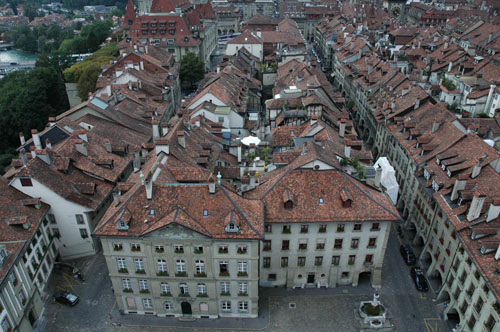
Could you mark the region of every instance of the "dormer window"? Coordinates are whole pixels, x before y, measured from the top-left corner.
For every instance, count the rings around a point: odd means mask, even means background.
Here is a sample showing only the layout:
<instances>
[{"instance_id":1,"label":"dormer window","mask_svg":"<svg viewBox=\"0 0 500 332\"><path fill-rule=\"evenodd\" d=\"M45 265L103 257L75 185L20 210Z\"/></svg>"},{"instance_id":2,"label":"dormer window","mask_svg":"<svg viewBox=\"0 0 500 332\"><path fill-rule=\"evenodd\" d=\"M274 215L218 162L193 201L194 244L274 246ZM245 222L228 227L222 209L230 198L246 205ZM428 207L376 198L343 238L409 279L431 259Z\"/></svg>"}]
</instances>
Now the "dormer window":
<instances>
[{"instance_id":1,"label":"dormer window","mask_svg":"<svg viewBox=\"0 0 500 332\"><path fill-rule=\"evenodd\" d=\"M444 172L446 168L446 165L442 164L441 167L441 168Z\"/></svg>"},{"instance_id":2,"label":"dormer window","mask_svg":"<svg viewBox=\"0 0 500 332\"><path fill-rule=\"evenodd\" d=\"M234 211L231 211L228 216L227 216L225 221L226 223L225 231L229 233L239 232L239 226L235 223L234 216Z\"/></svg>"},{"instance_id":3,"label":"dormer window","mask_svg":"<svg viewBox=\"0 0 500 332\"><path fill-rule=\"evenodd\" d=\"M204 209L203 212L203 217L208 217L208 209Z\"/></svg>"},{"instance_id":4,"label":"dormer window","mask_svg":"<svg viewBox=\"0 0 500 332\"><path fill-rule=\"evenodd\" d=\"M350 208L352 204L352 200L348 192L344 187L340 192L340 196L342 201L342 206L345 208Z\"/></svg>"},{"instance_id":5,"label":"dormer window","mask_svg":"<svg viewBox=\"0 0 500 332\"><path fill-rule=\"evenodd\" d=\"M427 180L431 179L430 178L430 173L426 170L428 169L424 169L424 178Z\"/></svg>"},{"instance_id":6,"label":"dormer window","mask_svg":"<svg viewBox=\"0 0 500 332\"><path fill-rule=\"evenodd\" d=\"M451 177L451 172L448 168L447 173L447 175L450 179Z\"/></svg>"},{"instance_id":7,"label":"dormer window","mask_svg":"<svg viewBox=\"0 0 500 332\"><path fill-rule=\"evenodd\" d=\"M293 209L293 203L290 199L288 202L287 200L284 204L284 208L287 210L289 210Z\"/></svg>"},{"instance_id":8,"label":"dormer window","mask_svg":"<svg viewBox=\"0 0 500 332\"><path fill-rule=\"evenodd\" d=\"M286 210L290 210L293 209L293 205L292 196L290 192L287 187L283 193L283 199L284 207Z\"/></svg>"},{"instance_id":9,"label":"dormer window","mask_svg":"<svg viewBox=\"0 0 500 332\"><path fill-rule=\"evenodd\" d=\"M319 204L324 204L324 201L322 197L320 197L319 200Z\"/></svg>"},{"instance_id":10,"label":"dormer window","mask_svg":"<svg viewBox=\"0 0 500 332\"><path fill-rule=\"evenodd\" d=\"M440 159L438 158L436 158L436 164L439 165L440 163Z\"/></svg>"}]
</instances>

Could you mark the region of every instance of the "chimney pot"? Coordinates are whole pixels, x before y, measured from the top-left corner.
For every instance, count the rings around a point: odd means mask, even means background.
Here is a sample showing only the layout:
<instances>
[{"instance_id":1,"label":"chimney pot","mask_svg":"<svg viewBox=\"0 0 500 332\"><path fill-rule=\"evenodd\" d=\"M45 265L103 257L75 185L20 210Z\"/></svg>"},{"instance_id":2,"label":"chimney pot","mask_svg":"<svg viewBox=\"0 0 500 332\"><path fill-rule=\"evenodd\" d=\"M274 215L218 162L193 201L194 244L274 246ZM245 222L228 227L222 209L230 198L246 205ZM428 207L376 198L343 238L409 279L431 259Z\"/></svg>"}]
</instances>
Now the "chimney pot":
<instances>
[{"instance_id":1,"label":"chimney pot","mask_svg":"<svg viewBox=\"0 0 500 332\"><path fill-rule=\"evenodd\" d=\"M32 135L33 143L35 145L36 149L42 149L42 146L40 137L38 131L36 129L32 129L31 131Z\"/></svg>"},{"instance_id":2,"label":"chimney pot","mask_svg":"<svg viewBox=\"0 0 500 332\"><path fill-rule=\"evenodd\" d=\"M23 132L20 132L19 135L21 145L24 145L25 143L25 138Z\"/></svg>"}]
</instances>

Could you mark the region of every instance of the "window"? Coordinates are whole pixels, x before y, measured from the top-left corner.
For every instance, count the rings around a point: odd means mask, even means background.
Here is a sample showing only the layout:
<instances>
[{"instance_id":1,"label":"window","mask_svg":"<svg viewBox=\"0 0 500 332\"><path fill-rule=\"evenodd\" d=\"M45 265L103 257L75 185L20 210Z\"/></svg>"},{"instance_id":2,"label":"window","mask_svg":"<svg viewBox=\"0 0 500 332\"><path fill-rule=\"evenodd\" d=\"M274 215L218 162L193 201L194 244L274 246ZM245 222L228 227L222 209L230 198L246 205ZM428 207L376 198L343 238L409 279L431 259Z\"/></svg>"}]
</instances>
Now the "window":
<instances>
[{"instance_id":1,"label":"window","mask_svg":"<svg viewBox=\"0 0 500 332\"><path fill-rule=\"evenodd\" d=\"M180 294L189 294L188 287L186 283L181 283L180 282L179 287Z\"/></svg>"},{"instance_id":2,"label":"window","mask_svg":"<svg viewBox=\"0 0 500 332\"><path fill-rule=\"evenodd\" d=\"M324 201L322 197L319 197L319 204L324 204Z\"/></svg>"},{"instance_id":3,"label":"window","mask_svg":"<svg viewBox=\"0 0 500 332\"><path fill-rule=\"evenodd\" d=\"M230 292L230 283L228 282L221 282L221 292L224 294L229 294Z\"/></svg>"},{"instance_id":4,"label":"window","mask_svg":"<svg viewBox=\"0 0 500 332\"><path fill-rule=\"evenodd\" d=\"M238 284L239 294L240 295L247 295L248 293L248 283L246 282L241 282Z\"/></svg>"},{"instance_id":5,"label":"window","mask_svg":"<svg viewBox=\"0 0 500 332\"><path fill-rule=\"evenodd\" d=\"M345 226L345 224L338 224L337 227L337 232L344 232Z\"/></svg>"},{"instance_id":6,"label":"window","mask_svg":"<svg viewBox=\"0 0 500 332\"><path fill-rule=\"evenodd\" d=\"M32 178L22 178L20 179L21 185L21 186L26 187L30 186L29 187L33 186L31 179Z\"/></svg>"},{"instance_id":7,"label":"window","mask_svg":"<svg viewBox=\"0 0 500 332\"><path fill-rule=\"evenodd\" d=\"M208 209L204 209L203 212L203 217L208 217Z\"/></svg>"},{"instance_id":8,"label":"window","mask_svg":"<svg viewBox=\"0 0 500 332\"><path fill-rule=\"evenodd\" d=\"M231 302L229 301L222 301L222 310L225 311L231 311Z\"/></svg>"},{"instance_id":9,"label":"window","mask_svg":"<svg viewBox=\"0 0 500 332\"><path fill-rule=\"evenodd\" d=\"M48 214L48 217L50 224L56 224L56 220L54 215L52 214Z\"/></svg>"},{"instance_id":10,"label":"window","mask_svg":"<svg viewBox=\"0 0 500 332\"><path fill-rule=\"evenodd\" d=\"M263 243L263 251L271 251L271 240L264 240Z\"/></svg>"},{"instance_id":11,"label":"window","mask_svg":"<svg viewBox=\"0 0 500 332\"><path fill-rule=\"evenodd\" d=\"M325 239L318 239L316 245L316 249L319 249L320 250L325 248Z\"/></svg>"},{"instance_id":12,"label":"window","mask_svg":"<svg viewBox=\"0 0 500 332\"><path fill-rule=\"evenodd\" d=\"M148 287L147 280L139 280L139 290L142 291L148 291Z\"/></svg>"},{"instance_id":13,"label":"window","mask_svg":"<svg viewBox=\"0 0 500 332\"><path fill-rule=\"evenodd\" d=\"M140 244L136 243L132 243L131 246L131 251L140 251L141 249L141 248Z\"/></svg>"},{"instance_id":14,"label":"window","mask_svg":"<svg viewBox=\"0 0 500 332\"><path fill-rule=\"evenodd\" d=\"M125 269L125 270L127 269L126 262L125 258L117 258L117 261L118 269Z\"/></svg>"},{"instance_id":15,"label":"window","mask_svg":"<svg viewBox=\"0 0 500 332\"><path fill-rule=\"evenodd\" d=\"M290 210L293 209L293 202L291 200L287 200L289 201L284 202L284 207L286 210Z\"/></svg>"},{"instance_id":16,"label":"window","mask_svg":"<svg viewBox=\"0 0 500 332\"><path fill-rule=\"evenodd\" d=\"M332 264L335 265L339 265L340 261L340 256L333 256L332 259Z\"/></svg>"},{"instance_id":17,"label":"window","mask_svg":"<svg viewBox=\"0 0 500 332\"><path fill-rule=\"evenodd\" d=\"M176 260L176 272L181 273L186 272L186 266L184 260L178 259L180 260Z\"/></svg>"},{"instance_id":18,"label":"window","mask_svg":"<svg viewBox=\"0 0 500 332\"><path fill-rule=\"evenodd\" d=\"M201 260L197 260L196 262L195 260L194 266L196 273L197 274L201 274L205 273L205 262Z\"/></svg>"},{"instance_id":19,"label":"window","mask_svg":"<svg viewBox=\"0 0 500 332\"><path fill-rule=\"evenodd\" d=\"M297 261L297 265L299 266L303 266L305 265L306 257L298 257Z\"/></svg>"},{"instance_id":20,"label":"window","mask_svg":"<svg viewBox=\"0 0 500 332\"><path fill-rule=\"evenodd\" d=\"M205 284L204 283L200 283L197 285L198 295L206 295L207 293L207 288Z\"/></svg>"},{"instance_id":21,"label":"window","mask_svg":"<svg viewBox=\"0 0 500 332\"><path fill-rule=\"evenodd\" d=\"M267 233L271 233L272 231L272 225L270 224L265 224L264 229L265 227L265 232Z\"/></svg>"},{"instance_id":22,"label":"window","mask_svg":"<svg viewBox=\"0 0 500 332\"><path fill-rule=\"evenodd\" d=\"M17 286L18 280L14 271L12 271L12 272L9 276L9 278L15 288L16 284Z\"/></svg>"},{"instance_id":23,"label":"window","mask_svg":"<svg viewBox=\"0 0 500 332\"><path fill-rule=\"evenodd\" d=\"M321 256L316 256L315 259L315 265L317 266L321 266L323 262L323 257Z\"/></svg>"},{"instance_id":24,"label":"window","mask_svg":"<svg viewBox=\"0 0 500 332\"><path fill-rule=\"evenodd\" d=\"M283 225L282 228L282 233L288 234L291 233L291 226L289 225Z\"/></svg>"},{"instance_id":25,"label":"window","mask_svg":"<svg viewBox=\"0 0 500 332\"><path fill-rule=\"evenodd\" d=\"M359 243L359 239L357 238L355 238L351 240L351 248L354 249L358 248Z\"/></svg>"},{"instance_id":26,"label":"window","mask_svg":"<svg viewBox=\"0 0 500 332\"><path fill-rule=\"evenodd\" d=\"M222 254L227 254L228 252L228 246L226 245L220 245L219 248L219 253Z\"/></svg>"},{"instance_id":27,"label":"window","mask_svg":"<svg viewBox=\"0 0 500 332\"><path fill-rule=\"evenodd\" d=\"M373 255L369 254L367 255L366 255L365 259L365 263L372 263L373 259Z\"/></svg>"},{"instance_id":28,"label":"window","mask_svg":"<svg viewBox=\"0 0 500 332\"><path fill-rule=\"evenodd\" d=\"M165 302L164 301L164 306L165 310L173 310L173 306L172 302L167 302L169 301Z\"/></svg>"},{"instance_id":29,"label":"window","mask_svg":"<svg viewBox=\"0 0 500 332\"><path fill-rule=\"evenodd\" d=\"M162 259L157 260L158 272L167 272L167 265L166 260Z\"/></svg>"},{"instance_id":30,"label":"window","mask_svg":"<svg viewBox=\"0 0 500 332\"><path fill-rule=\"evenodd\" d=\"M83 215L79 214L78 214L75 215L77 223L78 224L84 224L84 220Z\"/></svg>"},{"instance_id":31,"label":"window","mask_svg":"<svg viewBox=\"0 0 500 332\"><path fill-rule=\"evenodd\" d=\"M202 254L203 252L203 246L201 246L197 245L199 246L194 246L194 253L197 254Z\"/></svg>"},{"instance_id":32,"label":"window","mask_svg":"<svg viewBox=\"0 0 500 332\"><path fill-rule=\"evenodd\" d=\"M272 274L268 274L268 281L276 281L276 274L274 273L270 273Z\"/></svg>"},{"instance_id":33,"label":"window","mask_svg":"<svg viewBox=\"0 0 500 332\"><path fill-rule=\"evenodd\" d=\"M282 243L282 250L289 250L289 242L291 241L287 240L283 240Z\"/></svg>"},{"instance_id":34,"label":"window","mask_svg":"<svg viewBox=\"0 0 500 332\"><path fill-rule=\"evenodd\" d=\"M335 249L341 249L342 247L343 239L335 239L334 248Z\"/></svg>"},{"instance_id":35,"label":"window","mask_svg":"<svg viewBox=\"0 0 500 332\"><path fill-rule=\"evenodd\" d=\"M26 302L26 298L24 293L21 289L18 293L18 298L19 300L22 304L23 306Z\"/></svg>"},{"instance_id":36,"label":"window","mask_svg":"<svg viewBox=\"0 0 500 332\"><path fill-rule=\"evenodd\" d=\"M81 238L83 239L88 238L88 234L86 229L79 229Z\"/></svg>"},{"instance_id":37,"label":"window","mask_svg":"<svg viewBox=\"0 0 500 332\"><path fill-rule=\"evenodd\" d=\"M164 246L160 245L156 245L155 247L155 251L158 253L163 253L164 251Z\"/></svg>"},{"instance_id":38,"label":"window","mask_svg":"<svg viewBox=\"0 0 500 332\"><path fill-rule=\"evenodd\" d=\"M123 248L122 244L120 243L113 243L113 250L116 251L121 251Z\"/></svg>"},{"instance_id":39,"label":"window","mask_svg":"<svg viewBox=\"0 0 500 332\"><path fill-rule=\"evenodd\" d=\"M300 232L303 233L308 233L308 225L301 225L301 229Z\"/></svg>"},{"instance_id":40,"label":"window","mask_svg":"<svg viewBox=\"0 0 500 332\"><path fill-rule=\"evenodd\" d=\"M271 258L269 257L264 257L263 260L263 267L265 268L269 268L271 264Z\"/></svg>"},{"instance_id":41,"label":"window","mask_svg":"<svg viewBox=\"0 0 500 332\"><path fill-rule=\"evenodd\" d=\"M126 278L127 279L122 279L122 283L124 290L129 290L133 287L131 287L131 283L130 279Z\"/></svg>"},{"instance_id":42,"label":"window","mask_svg":"<svg viewBox=\"0 0 500 332\"><path fill-rule=\"evenodd\" d=\"M228 266L228 262L226 261L220 261L219 264L220 271L220 275L226 276L229 275Z\"/></svg>"},{"instance_id":43,"label":"window","mask_svg":"<svg viewBox=\"0 0 500 332\"><path fill-rule=\"evenodd\" d=\"M373 223L371 229L373 231L377 231L381 228L379 228L379 223Z\"/></svg>"},{"instance_id":44,"label":"window","mask_svg":"<svg viewBox=\"0 0 500 332\"><path fill-rule=\"evenodd\" d=\"M237 253L240 254L246 254L247 252L247 246L245 245L239 245L237 248Z\"/></svg>"},{"instance_id":45,"label":"window","mask_svg":"<svg viewBox=\"0 0 500 332\"><path fill-rule=\"evenodd\" d=\"M344 279L349 277L349 272L342 272L341 277L341 278L345 278Z\"/></svg>"},{"instance_id":46,"label":"window","mask_svg":"<svg viewBox=\"0 0 500 332\"><path fill-rule=\"evenodd\" d=\"M174 252L179 254L180 253L184 253L183 245L174 245Z\"/></svg>"},{"instance_id":47,"label":"window","mask_svg":"<svg viewBox=\"0 0 500 332\"><path fill-rule=\"evenodd\" d=\"M238 273L241 274L246 274L248 271L248 262L238 262Z\"/></svg>"},{"instance_id":48,"label":"window","mask_svg":"<svg viewBox=\"0 0 500 332\"><path fill-rule=\"evenodd\" d=\"M321 233L325 233L327 229L327 225L325 224L321 224L319 227L319 232Z\"/></svg>"},{"instance_id":49,"label":"window","mask_svg":"<svg viewBox=\"0 0 500 332\"><path fill-rule=\"evenodd\" d=\"M166 294L170 293L170 288L168 283L166 282L161 282L160 287L160 289L162 294Z\"/></svg>"},{"instance_id":50,"label":"window","mask_svg":"<svg viewBox=\"0 0 500 332\"><path fill-rule=\"evenodd\" d=\"M355 262L355 260L356 256L354 255L349 255L348 263L349 265L353 265Z\"/></svg>"},{"instance_id":51,"label":"window","mask_svg":"<svg viewBox=\"0 0 500 332\"><path fill-rule=\"evenodd\" d=\"M6 332L10 330L11 328L11 326L6 317L5 319L3 319L1 324L2 328L3 331Z\"/></svg>"},{"instance_id":52,"label":"window","mask_svg":"<svg viewBox=\"0 0 500 332\"><path fill-rule=\"evenodd\" d=\"M355 223L353 229L355 231L361 231L362 225L361 223Z\"/></svg>"},{"instance_id":53,"label":"window","mask_svg":"<svg viewBox=\"0 0 500 332\"><path fill-rule=\"evenodd\" d=\"M143 303L144 309L151 309L153 308L153 304L151 299L147 298L145 299L143 299Z\"/></svg>"},{"instance_id":54,"label":"window","mask_svg":"<svg viewBox=\"0 0 500 332\"><path fill-rule=\"evenodd\" d=\"M299 239L299 243L298 248L300 250L306 250L307 248L307 239Z\"/></svg>"},{"instance_id":55,"label":"window","mask_svg":"<svg viewBox=\"0 0 500 332\"><path fill-rule=\"evenodd\" d=\"M137 271L144 271L144 266L143 259L135 259L136 272Z\"/></svg>"},{"instance_id":56,"label":"window","mask_svg":"<svg viewBox=\"0 0 500 332\"><path fill-rule=\"evenodd\" d=\"M61 237L60 232L58 228L52 228L52 235L53 233L54 237L59 238Z\"/></svg>"},{"instance_id":57,"label":"window","mask_svg":"<svg viewBox=\"0 0 500 332\"><path fill-rule=\"evenodd\" d=\"M373 238L369 238L368 248L372 248L376 246L376 239L374 236Z\"/></svg>"},{"instance_id":58,"label":"window","mask_svg":"<svg viewBox=\"0 0 500 332\"><path fill-rule=\"evenodd\" d=\"M239 301L238 307L239 305L239 311L242 312L248 312L248 302L246 301Z\"/></svg>"},{"instance_id":59,"label":"window","mask_svg":"<svg viewBox=\"0 0 500 332\"><path fill-rule=\"evenodd\" d=\"M223 123L224 121L224 117L218 117L218 121L219 123Z\"/></svg>"},{"instance_id":60,"label":"window","mask_svg":"<svg viewBox=\"0 0 500 332\"><path fill-rule=\"evenodd\" d=\"M287 267L288 265L288 257L281 257L281 266L283 267Z\"/></svg>"}]
</instances>

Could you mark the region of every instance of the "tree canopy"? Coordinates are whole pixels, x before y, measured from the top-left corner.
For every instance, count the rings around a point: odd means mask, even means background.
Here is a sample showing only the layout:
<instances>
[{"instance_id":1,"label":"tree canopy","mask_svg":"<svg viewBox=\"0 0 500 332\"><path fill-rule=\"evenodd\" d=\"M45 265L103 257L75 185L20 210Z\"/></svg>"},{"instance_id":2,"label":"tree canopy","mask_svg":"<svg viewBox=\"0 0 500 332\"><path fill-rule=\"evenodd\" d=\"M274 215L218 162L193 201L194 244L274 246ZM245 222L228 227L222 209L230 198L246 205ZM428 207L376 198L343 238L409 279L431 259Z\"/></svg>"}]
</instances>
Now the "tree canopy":
<instances>
[{"instance_id":1,"label":"tree canopy","mask_svg":"<svg viewBox=\"0 0 500 332\"><path fill-rule=\"evenodd\" d=\"M179 72L181 81L190 83L191 87L197 82L203 79L205 73L204 64L200 57L194 53L189 52L181 59L180 74Z\"/></svg>"}]
</instances>

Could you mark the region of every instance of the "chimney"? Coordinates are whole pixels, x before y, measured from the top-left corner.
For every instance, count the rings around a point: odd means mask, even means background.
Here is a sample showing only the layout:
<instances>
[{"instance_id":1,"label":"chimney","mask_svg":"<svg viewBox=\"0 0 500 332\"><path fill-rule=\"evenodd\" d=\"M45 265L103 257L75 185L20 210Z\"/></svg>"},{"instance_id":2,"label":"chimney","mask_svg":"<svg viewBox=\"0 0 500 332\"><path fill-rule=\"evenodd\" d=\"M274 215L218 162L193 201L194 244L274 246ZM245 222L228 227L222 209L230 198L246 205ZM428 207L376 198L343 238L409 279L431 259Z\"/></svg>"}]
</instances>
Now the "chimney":
<instances>
[{"instance_id":1,"label":"chimney","mask_svg":"<svg viewBox=\"0 0 500 332\"><path fill-rule=\"evenodd\" d=\"M153 182L151 181L146 181L145 184L146 192L146 196L147 200L151 200L153 195Z\"/></svg>"},{"instance_id":2,"label":"chimney","mask_svg":"<svg viewBox=\"0 0 500 332\"><path fill-rule=\"evenodd\" d=\"M23 165L26 165L28 161L27 157L25 153L25 151L23 148L20 153L21 158Z\"/></svg>"},{"instance_id":3,"label":"chimney","mask_svg":"<svg viewBox=\"0 0 500 332\"><path fill-rule=\"evenodd\" d=\"M420 106L420 100L418 97L415 101L414 108L414 110L418 109Z\"/></svg>"},{"instance_id":4,"label":"chimney","mask_svg":"<svg viewBox=\"0 0 500 332\"><path fill-rule=\"evenodd\" d=\"M50 165L51 164L50 157L47 152L46 150L35 150L36 156L43 161L48 165Z\"/></svg>"},{"instance_id":5,"label":"chimney","mask_svg":"<svg viewBox=\"0 0 500 332\"><path fill-rule=\"evenodd\" d=\"M345 140L345 145L344 154L345 158L350 158L351 148L350 144L351 144L350 140Z\"/></svg>"},{"instance_id":6,"label":"chimney","mask_svg":"<svg viewBox=\"0 0 500 332\"><path fill-rule=\"evenodd\" d=\"M242 149L241 142L238 142L237 153L237 159L238 163L241 163L242 157Z\"/></svg>"},{"instance_id":7,"label":"chimney","mask_svg":"<svg viewBox=\"0 0 500 332\"><path fill-rule=\"evenodd\" d=\"M249 184L251 188L255 187L256 185L256 171L254 170L249 170L249 174L248 172L250 179L250 184Z\"/></svg>"},{"instance_id":8,"label":"chimney","mask_svg":"<svg viewBox=\"0 0 500 332\"><path fill-rule=\"evenodd\" d=\"M494 200L490 205L487 216L486 222L489 222L497 218L500 214L500 200Z\"/></svg>"},{"instance_id":9,"label":"chimney","mask_svg":"<svg viewBox=\"0 0 500 332\"><path fill-rule=\"evenodd\" d=\"M443 48L444 50L448 48L449 45L448 42L445 42L443 46Z\"/></svg>"},{"instance_id":10,"label":"chimney","mask_svg":"<svg viewBox=\"0 0 500 332\"><path fill-rule=\"evenodd\" d=\"M41 140L38 131L36 129L32 129L31 131L32 137L33 142L36 149L42 149Z\"/></svg>"},{"instance_id":11,"label":"chimney","mask_svg":"<svg viewBox=\"0 0 500 332\"><path fill-rule=\"evenodd\" d=\"M25 138L23 132L20 132L19 135L19 137L21 145L24 145L26 141L25 142Z\"/></svg>"},{"instance_id":12,"label":"chimney","mask_svg":"<svg viewBox=\"0 0 500 332\"><path fill-rule=\"evenodd\" d=\"M464 174L460 174L456 180L455 179L455 184L454 184L450 199L452 200L450 201L455 201L458 197L458 192L465 189L467 181L468 176Z\"/></svg>"},{"instance_id":13,"label":"chimney","mask_svg":"<svg viewBox=\"0 0 500 332\"><path fill-rule=\"evenodd\" d=\"M128 88L129 90L133 90L132 87L132 83L130 80L128 83Z\"/></svg>"},{"instance_id":14,"label":"chimney","mask_svg":"<svg viewBox=\"0 0 500 332\"><path fill-rule=\"evenodd\" d=\"M113 191L113 202L115 207L119 205L120 203L121 196L121 192L117 191Z\"/></svg>"},{"instance_id":15,"label":"chimney","mask_svg":"<svg viewBox=\"0 0 500 332\"><path fill-rule=\"evenodd\" d=\"M177 136L179 145L180 145L184 148L186 148L185 135L184 131L177 131Z\"/></svg>"},{"instance_id":16,"label":"chimney","mask_svg":"<svg viewBox=\"0 0 500 332\"><path fill-rule=\"evenodd\" d=\"M432 126L431 133L434 133L439 129L440 125L440 120L436 119L435 121L434 119Z\"/></svg>"},{"instance_id":17,"label":"chimney","mask_svg":"<svg viewBox=\"0 0 500 332\"><path fill-rule=\"evenodd\" d=\"M261 31L256 31L256 35L260 38L262 37Z\"/></svg>"},{"instance_id":18,"label":"chimney","mask_svg":"<svg viewBox=\"0 0 500 332\"><path fill-rule=\"evenodd\" d=\"M84 129L80 129L79 131L78 129L78 137L82 140L86 142L88 142L88 138L87 133Z\"/></svg>"},{"instance_id":19,"label":"chimney","mask_svg":"<svg viewBox=\"0 0 500 332\"><path fill-rule=\"evenodd\" d=\"M216 68L217 74L220 74L220 66L217 66L217 70Z\"/></svg>"},{"instance_id":20,"label":"chimney","mask_svg":"<svg viewBox=\"0 0 500 332\"><path fill-rule=\"evenodd\" d=\"M104 139L104 146L105 150L109 153L112 153L112 148L111 143L109 139Z\"/></svg>"},{"instance_id":21,"label":"chimney","mask_svg":"<svg viewBox=\"0 0 500 332\"><path fill-rule=\"evenodd\" d=\"M36 148L35 146L31 146L30 149L31 154L32 158L35 158L36 156Z\"/></svg>"},{"instance_id":22,"label":"chimney","mask_svg":"<svg viewBox=\"0 0 500 332\"><path fill-rule=\"evenodd\" d=\"M55 125L56 123L56 118L54 117L50 117L48 118L49 126L51 127Z\"/></svg>"},{"instance_id":23,"label":"chimney","mask_svg":"<svg viewBox=\"0 0 500 332\"><path fill-rule=\"evenodd\" d=\"M467 215L467 220L470 221L477 219L480 215L486 196L480 192L479 191L475 191L473 195L472 201L469 208Z\"/></svg>"},{"instance_id":24,"label":"chimney","mask_svg":"<svg viewBox=\"0 0 500 332\"><path fill-rule=\"evenodd\" d=\"M149 49L147 44L145 47L145 53L148 54L149 54Z\"/></svg>"},{"instance_id":25,"label":"chimney","mask_svg":"<svg viewBox=\"0 0 500 332\"><path fill-rule=\"evenodd\" d=\"M153 120L152 121L153 137L153 141L160 139L159 124L159 120L155 119Z\"/></svg>"},{"instance_id":26,"label":"chimney","mask_svg":"<svg viewBox=\"0 0 500 332\"><path fill-rule=\"evenodd\" d=\"M164 154L169 154L169 141L167 140L159 140L155 142L155 154L157 155L162 152L166 153Z\"/></svg>"},{"instance_id":27,"label":"chimney","mask_svg":"<svg viewBox=\"0 0 500 332\"><path fill-rule=\"evenodd\" d=\"M110 97L112 96L112 92L111 85L107 85L106 88L106 94Z\"/></svg>"},{"instance_id":28,"label":"chimney","mask_svg":"<svg viewBox=\"0 0 500 332\"><path fill-rule=\"evenodd\" d=\"M77 140L79 141L75 142L75 147L78 152L85 156L88 156L88 152L87 150L86 143L82 140Z\"/></svg>"},{"instance_id":29,"label":"chimney","mask_svg":"<svg viewBox=\"0 0 500 332\"><path fill-rule=\"evenodd\" d=\"M167 135L169 130L168 127L168 123L163 123L161 127L162 128L161 133L162 131L162 137Z\"/></svg>"},{"instance_id":30,"label":"chimney","mask_svg":"<svg viewBox=\"0 0 500 332\"><path fill-rule=\"evenodd\" d=\"M491 32L488 36L488 42L486 43L490 43L492 39L493 35Z\"/></svg>"},{"instance_id":31,"label":"chimney","mask_svg":"<svg viewBox=\"0 0 500 332\"><path fill-rule=\"evenodd\" d=\"M47 138L45 142L45 144L46 148L51 149L52 149L52 146L50 140Z\"/></svg>"},{"instance_id":32,"label":"chimney","mask_svg":"<svg viewBox=\"0 0 500 332\"><path fill-rule=\"evenodd\" d=\"M195 121L195 127L199 128L200 126L200 120L198 119L196 120Z\"/></svg>"},{"instance_id":33,"label":"chimney","mask_svg":"<svg viewBox=\"0 0 500 332\"><path fill-rule=\"evenodd\" d=\"M144 69L144 63L142 59L140 61L140 70L143 71Z\"/></svg>"},{"instance_id":34,"label":"chimney","mask_svg":"<svg viewBox=\"0 0 500 332\"><path fill-rule=\"evenodd\" d=\"M474 166L472 171L471 178L476 178L480 173L482 167L481 164L481 159L479 159Z\"/></svg>"},{"instance_id":35,"label":"chimney","mask_svg":"<svg viewBox=\"0 0 500 332\"><path fill-rule=\"evenodd\" d=\"M136 172L140 170L141 166L140 152L138 148L137 148L135 152L134 151L134 155L133 164L134 172Z\"/></svg>"},{"instance_id":36,"label":"chimney","mask_svg":"<svg viewBox=\"0 0 500 332\"><path fill-rule=\"evenodd\" d=\"M215 180L213 176L214 175L211 175L208 180L209 184L208 186L209 188L209 193L211 194L215 194L216 190L216 185Z\"/></svg>"},{"instance_id":37,"label":"chimney","mask_svg":"<svg viewBox=\"0 0 500 332\"><path fill-rule=\"evenodd\" d=\"M344 138L345 134L346 123L346 119L341 119L340 121L339 132L339 136L342 138Z\"/></svg>"},{"instance_id":38,"label":"chimney","mask_svg":"<svg viewBox=\"0 0 500 332\"><path fill-rule=\"evenodd\" d=\"M379 164L376 168L376 172L375 179L374 183L377 188L380 188L381 177L382 173L382 168Z\"/></svg>"}]
</instances>

